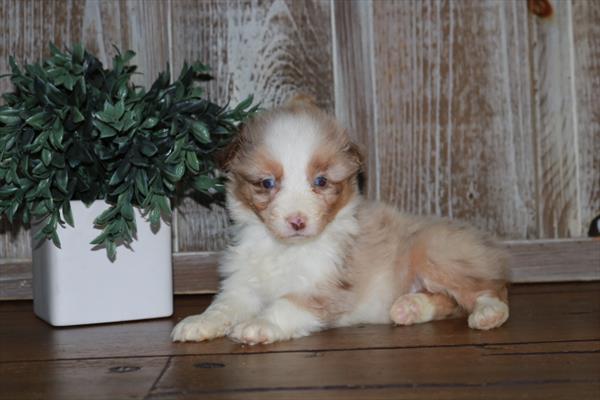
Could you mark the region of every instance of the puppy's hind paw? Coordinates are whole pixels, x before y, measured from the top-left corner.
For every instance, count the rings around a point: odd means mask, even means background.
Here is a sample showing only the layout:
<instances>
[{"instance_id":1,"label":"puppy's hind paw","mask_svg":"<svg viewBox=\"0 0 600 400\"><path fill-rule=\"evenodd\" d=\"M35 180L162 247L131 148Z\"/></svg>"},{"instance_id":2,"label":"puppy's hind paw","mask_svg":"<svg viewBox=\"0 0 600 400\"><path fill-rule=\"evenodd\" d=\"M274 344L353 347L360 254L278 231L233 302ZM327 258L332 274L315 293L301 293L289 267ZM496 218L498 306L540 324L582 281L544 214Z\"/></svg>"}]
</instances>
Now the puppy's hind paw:
<instances>
[{"instance_id":1,"label":"puppy's hind paw","mask_svg":"<svg viewBox=\"0 0 600 400\"><path fill-rule=\"evenodd\" d=\"M507 304L496 298L486 296L482 296L477 299L473 312L469 315L468 322L470 328L482 330L489 330L500 326L509 318L509 309Z\"/></svg>"},{"instance_id":2,"label":"puppy's hind paw","mask_svg":"<svg viewBox=\"0 0 600 400\"><path fill-rule=\"evenodd\" d=\"M185 318L176 325L171 334L172 341L177 342L196 341L198 342L212 339L226 335L229 325L226 320L214 316L212 317L202 315L193 315Z\"/></svg>"},{"instance_id":3,"label":"puppy's hind paw","mask_svg":"<svg viewBox=\"0 0 600 400\"><path fill-rule=\"evenodd\" d=\"M425 294L419 293L415 293L411 294L407 294L400 297L395 301L390 310L390 317L393 322L399 325L409 325L431 321L433 317L435 309Z\"/></svg>"}]
</instances>

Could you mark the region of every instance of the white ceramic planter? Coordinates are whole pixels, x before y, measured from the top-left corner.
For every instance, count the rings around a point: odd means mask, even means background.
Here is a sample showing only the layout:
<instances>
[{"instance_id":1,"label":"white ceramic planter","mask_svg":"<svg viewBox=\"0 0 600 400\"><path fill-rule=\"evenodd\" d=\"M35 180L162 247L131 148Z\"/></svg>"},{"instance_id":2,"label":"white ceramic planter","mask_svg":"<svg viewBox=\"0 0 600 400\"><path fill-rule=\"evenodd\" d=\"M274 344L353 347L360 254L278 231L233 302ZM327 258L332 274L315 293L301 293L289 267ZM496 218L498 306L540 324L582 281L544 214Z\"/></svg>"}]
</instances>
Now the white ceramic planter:
<instances>
[{"instance_id":1,"label":"white ceramic planter","mask_svg":"<svg viewBox=\"0 0 600 400\"><path fill-rule=\"evenodd\" d=\"M144 220L136 208L137 240L133 242L130 249L123 246L118 246L116 260L112 263L107 257L105 249L92 250L90 243L101 231L93 228L93 220L109 206L104 201L96 201L88 209L81 201L72 201L71 206L75 227L59 228L58 234L61 242L61 248L56 248L52 242L46 241L33 250L33 277L34 311L36 315L55 326L77 325L163 317L170 316L173 310L173 293L171 255L171 227L163 222L158 232L153 233L148 222ZM34 226L31 231L33 236L39 227Z\"/></svg>"}]
</instances>

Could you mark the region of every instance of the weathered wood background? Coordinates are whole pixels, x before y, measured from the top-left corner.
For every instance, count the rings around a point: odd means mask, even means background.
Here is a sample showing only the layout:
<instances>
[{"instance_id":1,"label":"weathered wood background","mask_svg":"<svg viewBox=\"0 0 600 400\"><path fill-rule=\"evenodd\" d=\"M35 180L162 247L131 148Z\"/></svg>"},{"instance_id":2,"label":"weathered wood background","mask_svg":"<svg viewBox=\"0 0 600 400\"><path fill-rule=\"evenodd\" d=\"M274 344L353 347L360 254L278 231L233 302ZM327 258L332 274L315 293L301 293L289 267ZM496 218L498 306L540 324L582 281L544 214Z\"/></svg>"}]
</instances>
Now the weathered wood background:
<instances>
[{"instance_id":1,"label":"weathered wood background","mask_svg":"<svg viewBox=\"0 0 600 400\"><path fill-rule=\"evenodd\" d=\"M297 91L312 93L323 106L335 112L368 154L367 194L414 213L443 215L466 220L505 239L518 240L583 237L592 218L600 213L600 1L590 0L450 0L379 1L279 0L176 0L152 1L130 0L0 0L0 74L7 72L9 54L21 62L38 60L48 54L48 40L62 47L81 41L107 64L114 53L112 44L138 52L135 62L145 74L136 79L148 84L169 62L177 72L184 60L200 59L211 66L216 80L208 85L209 97L220 102L237 101L252 93L266 106L276 105ZM215 252L226 246L227 213L216 207L209 210L188 199L183 199L174 219L174 252ZM27 230L0 222L0 263L29 259L31 253ZM548 16L536 15L528 6L548 2L554 11ZM0 80L0 92L10 89L9 80Z\"/></svg>"}]
</instances>

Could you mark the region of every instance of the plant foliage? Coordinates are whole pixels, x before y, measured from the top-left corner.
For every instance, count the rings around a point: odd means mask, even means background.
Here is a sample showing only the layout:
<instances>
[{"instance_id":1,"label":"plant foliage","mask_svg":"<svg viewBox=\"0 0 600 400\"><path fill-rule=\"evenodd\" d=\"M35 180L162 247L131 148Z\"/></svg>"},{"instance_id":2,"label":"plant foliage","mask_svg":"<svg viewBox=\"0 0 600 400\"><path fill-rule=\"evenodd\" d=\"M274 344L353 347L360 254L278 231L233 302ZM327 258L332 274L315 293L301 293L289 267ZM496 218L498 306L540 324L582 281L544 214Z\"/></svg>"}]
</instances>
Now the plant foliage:
<instances>
[{"instance_id":1,"label":"plant foliage","mask_svg":"<svg viewBox=\"0 0 600 400\"><path fill-rule=\"evenodd\" d=\"M79 44L64 52L51 45L51 57L43 62L26 65L20 68L11 56L11 78L15 91L2 95L5 105L0 107L0 215L5 214L10 222L17 220L27 224L33 219L42 221L43 225L34 240L50 239L60 248L57 226L74 225L69 200L80 200L87 204L101 198L110 205L94 222L101 232L90 244L106 247L110 260L115 258L117 245L130 244L137 234L133 207L138 207L156 229L162 217L171 216L171 202L179 182L185 181L197 191L211 197L223 190L223 183L217 172L213 155L230 141L239 124L257 110L250 96L235 107L220 106L207 100L202 89L196 83L211 79L208 67L198 62L184 66L178 78L172 82L168 71L160 74L149 90L136 86L130 81L137 67L128 63L136 54L130 51L114 56L112 69L105 69L99 60Z\"/></svg>"}]
</instances>

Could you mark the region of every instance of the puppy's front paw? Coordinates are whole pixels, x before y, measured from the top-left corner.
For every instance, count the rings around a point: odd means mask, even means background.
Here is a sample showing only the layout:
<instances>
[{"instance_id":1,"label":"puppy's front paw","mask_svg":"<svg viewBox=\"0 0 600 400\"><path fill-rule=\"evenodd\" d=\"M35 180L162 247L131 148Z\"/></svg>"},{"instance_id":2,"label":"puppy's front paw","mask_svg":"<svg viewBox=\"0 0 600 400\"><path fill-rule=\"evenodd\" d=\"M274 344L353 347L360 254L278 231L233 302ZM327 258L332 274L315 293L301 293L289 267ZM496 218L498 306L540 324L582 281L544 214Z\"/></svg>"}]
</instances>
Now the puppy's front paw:
<instances>
[{"instance_id":1,"label":"puppy's front paw","mask_svg":"<svg viewBox=\"0 0 600 400\"><path fill-rule=\"evenodd\" d=\"M229 322L225 318L213 315L200 314L202 315L193 315L185 318L176 325L171 334L172 341L178 341L182 342L189 341L204 341L219 337L225 336L230 326Z\"/></svg>"},{"instance_id":2,"label":"puppy's front paw","mask_svg":"<svg viewBox=\"0 0 600 400\"><path fill-rule=\"evenodd\" d=\"M283 331L276 325L266 320L260 319L255 319L250 321L239 324L235 326L229 336L233 340L237 342L251 345L260 344L267 344L286 339L284 336Z\"/></svg>"}]
</instances>

